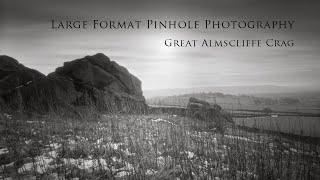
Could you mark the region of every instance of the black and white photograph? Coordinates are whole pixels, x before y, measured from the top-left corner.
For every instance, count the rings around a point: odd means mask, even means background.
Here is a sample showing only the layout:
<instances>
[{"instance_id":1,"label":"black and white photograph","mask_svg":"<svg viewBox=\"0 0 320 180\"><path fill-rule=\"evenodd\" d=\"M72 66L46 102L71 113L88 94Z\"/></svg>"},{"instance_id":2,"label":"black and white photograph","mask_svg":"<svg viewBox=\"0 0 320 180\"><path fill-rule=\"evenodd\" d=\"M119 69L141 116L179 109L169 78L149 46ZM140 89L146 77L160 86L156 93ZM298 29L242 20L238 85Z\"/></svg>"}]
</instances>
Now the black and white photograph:
<instances>
[{"instance_id":1,"label":"black and white photograph","mask_svg":"<svg viewBox=\"0 0 320 180\"><path fill-rule=\"evenodd\" d=\"M0 0L0 180L189 180L320 180L320 24L319 17L320 1L315 0L116 0Z\"/></svg>"}]
</instances>

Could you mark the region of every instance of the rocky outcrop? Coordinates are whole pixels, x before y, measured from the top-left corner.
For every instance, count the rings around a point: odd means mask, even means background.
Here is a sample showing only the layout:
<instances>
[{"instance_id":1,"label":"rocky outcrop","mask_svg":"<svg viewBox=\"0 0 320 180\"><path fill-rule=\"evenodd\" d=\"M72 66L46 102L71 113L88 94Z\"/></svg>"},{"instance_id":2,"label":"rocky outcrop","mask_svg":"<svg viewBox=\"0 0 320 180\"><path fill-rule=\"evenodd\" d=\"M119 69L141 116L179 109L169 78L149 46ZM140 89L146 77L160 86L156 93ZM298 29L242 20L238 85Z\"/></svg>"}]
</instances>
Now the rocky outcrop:
<instances>
[{"instance_id":1,"label":"rocky outcrop","mask_svg":"<svg viewBox=\"0 0 320 180\"><path fill-rule=\"evenodd\" d=\"M147 110L147 106L141 90L141 83L139 79L130 73L127 69L113 61L103 54L97 54L93 56L89 56L69 62L65 62L63 66L56 69L56 71L46 76L34 70L25 67L12 58L5 56L0 56L0 106L5 106L10 109L29 111L40 111L44 112L71 109L78 107L88 107L107 112L143 112Z\"/></svg>"},{"instance_id":2,"label":"rocky outcrop","mask_svg":"<svg viewBox=\"0 0 320 180\"><path fill-rule=\"evenodd\" d=\"M220 131L224 131L224 129L227 123L232 123L232 119L230 115L222 110L221 106L220 106L216 104L211 105L211 104L205 101L191 97L189 100L187 107L186 114L189 117L205 121L212 122L214 123L216 128Z\"/></svg>"},{"instance_id":3,"label":"rocky outcrop","mask_svg":"<svg viewBox=\"0 0 320 180\"><path fill-rule=\"evenodd\" d=\"M45 78L45 75L44 75L37 71L26 67L21 64L16 60L8 56L0 56L0 87L1 87L0 91L0 95L8 93L14 89L15 89L22 86L27 85L34 81Z\"/></svg>"},{"instance_id":4,"label":"rocky outcrop","mask_svg":"<svg viewBox=\"0 0 320 180\"><path fill-rule=\"evenodd\" d=\"M48 78L56 83L56 87L58 87L55 93L60 94L59 97L64 96L67 98L68 103L77 106L83 106L94 105L99 111L118 112L141 112L145 111L147 107L142 93L141 82L137 77L129 73L127 69L113 61L103 54L97 54L93 56L89 56L69 62L64 63L62 67L57 68L56 71L48 75ZM61 92L61 88L68 91ZM70 90L76 91L70 94Z\"/></svg>"},{"instance_id":5,"label":"rocky outcrop","mask_svg":"<svg viewBox=\"0 0 320 180\"><path fill-rule=\"evenodd\" d=\"M189 100L187 107L187 116L202 120L208 121L213 120L219 118L218 116L219 116L222 114L220 113L222 108L218 105L217 104L211 105L207 102L193 97L192 96Z\"/></svg>"},{"instance_id":6,"label":"rocky outcrop","mask_svg":"<svg viewBox=\"0 0 320 180\"><path fill-rule=\"evenodd\" d=\"M4 105L7 109L19 110L30 105L26 102L30 102L34 96L38 91L37 82L43 81L46 77L46 76L35 70L26 67L21 64L16 60L8 56L0 56L0 104L3 109ZM34 108L38 108L35 105Z\"/></svg>"}]
</instances>

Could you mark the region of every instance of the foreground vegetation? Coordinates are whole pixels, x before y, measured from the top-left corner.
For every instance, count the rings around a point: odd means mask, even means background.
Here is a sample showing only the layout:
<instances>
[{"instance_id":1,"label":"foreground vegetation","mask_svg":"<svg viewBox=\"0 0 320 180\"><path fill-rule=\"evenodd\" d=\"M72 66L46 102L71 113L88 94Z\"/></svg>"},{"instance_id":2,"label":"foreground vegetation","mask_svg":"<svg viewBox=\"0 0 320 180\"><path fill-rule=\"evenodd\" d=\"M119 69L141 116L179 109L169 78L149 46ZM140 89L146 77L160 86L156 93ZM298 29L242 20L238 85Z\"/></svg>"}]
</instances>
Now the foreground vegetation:
<instances>
[{"instance_id":1,"label":"foreground vegetation","mask_svg":"<svg viewBox=\"0 0 320 180\"><path fill-rule=\"evenodd\" d=\"M21 117L13 117L7 114L2 114L0 123L0 179L84 179L218 179L320 179L320 148L319 144L293 140L274 134L259 132L249 132L230 125L223 134L217 133L212 122L206 122L178 116L162 114L144 115L101 115L82 120L72 119L62 119L56 116L35 118L27 120Z\"/></svg>"}]
</instances>

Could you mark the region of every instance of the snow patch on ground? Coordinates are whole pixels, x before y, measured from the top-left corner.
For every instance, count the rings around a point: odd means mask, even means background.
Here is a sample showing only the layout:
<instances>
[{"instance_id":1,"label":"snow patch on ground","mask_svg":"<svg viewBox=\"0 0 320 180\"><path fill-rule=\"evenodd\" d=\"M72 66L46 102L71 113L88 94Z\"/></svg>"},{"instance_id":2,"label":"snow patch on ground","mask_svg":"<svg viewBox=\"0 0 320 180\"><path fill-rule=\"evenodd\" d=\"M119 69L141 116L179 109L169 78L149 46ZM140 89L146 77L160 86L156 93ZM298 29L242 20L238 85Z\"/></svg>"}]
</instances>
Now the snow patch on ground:
<instances>
[{"instance_id":1,"label":"snow patch on ground","mask_svg":"<svg viewBox=\"0 0 320 180\"><path fill-rule=\"evenodd\" d=\"M177 125L167 120L160 118L156 118L158 119L153 119L150 121L155 122L162 122L167 123L171 125L175 126Z\"/></svg>"},{"instance_id":2,"label":"snow patch on ground","mask_svg":"<svg viewBox=\"0 0 320 180\"><path fill-rule=\"evenodd\" d=\"M12 115L6 113L2 114L8 119L12 119Z\"/></svg>"},{"instance_id":3,"label":"snow patch on ground","mask_svg":"<svg viewBox=\"0 0 320 180\"><path fill-rule=\"evenodd\" d=\"M236 136L229 135L225 135L225 137L232 139L242 140L244 141L258 143L260 142L244 137Z\"/></svg>"},{"instance_id":4,"label":"snow patch on ground","mask_svg":"<svg viewBox=\"0 0 320 180\"><path fill-rule=\"evenodd\" d=\"M1 148L0 151L0 155L6 154L10 152L9 151L7 148Z\"/></svg>"},{"instance_id":5,"label":"snow patch on ground","mask_svg":"<svg viewBox=\"0 0 320 180\"><path fill-rule=\"evenodd\" d=\"M25 164L20 168L18 170L19 173L22 173L32 171L34 170L39 173L42 174L48 171L48 169L49 169L53 168L49 165L53 160L53 158L48 157L41 155L43 156L39 156L35 157L35 162L30 162Z\"/></svg>"},{"instance_id":6,"label":"snow patch on ground","mask_svg":"<svg viewBox=\"0 0 320 180\"><path fill-rule=\"evenodd\" d=\"M114 150L118 150L120 145L123 145L123 143L108 143L109 147L113 148Z\"/></svg>"},{"instance_id":7,"label":"snow patch on ground","mask_svg":"<svg viewBox=\"0 0 320 180\"><path fill-rule=\"evenodd\" d=\"M193 158L195 154L193 152L189 151L185 152L188 154L188 158L191 159Z\"/></svg>"},{"instance_id":8,"label":"snow patch on ground","mask_svg":"<svg viewBox=\"0 0 320 180\"><path fill-rule=\"evenodd\" d=\"M147 169L146 174L147 175L153 175L157 173L157 171L152 169Z\"/></svg>"}]
</instances>

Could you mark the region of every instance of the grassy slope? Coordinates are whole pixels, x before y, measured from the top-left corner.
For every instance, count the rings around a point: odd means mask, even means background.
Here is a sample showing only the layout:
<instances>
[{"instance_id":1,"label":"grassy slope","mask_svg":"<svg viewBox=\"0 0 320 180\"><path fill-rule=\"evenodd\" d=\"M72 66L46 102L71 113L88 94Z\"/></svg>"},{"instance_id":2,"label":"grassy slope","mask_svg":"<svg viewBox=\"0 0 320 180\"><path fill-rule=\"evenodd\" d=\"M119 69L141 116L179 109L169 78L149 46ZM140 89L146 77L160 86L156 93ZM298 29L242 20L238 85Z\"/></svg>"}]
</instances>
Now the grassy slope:
<instances>
[{"instance_id":1,"label":"grassy slope","mask_svg":"<svg viewBox=\"0 0 320 180\"><path fill-rule=\"evenodd\" d=\"M55 117L50 117L28 120L22 120L16 117L2 116L0 130L0 176L17 178L18 177L58 178L107 179L178 179L252 179L320 179L320 145L311 144L290 140L277 135L265 134L261 132L250 133L230 126L224 135L214 132L211 123L198 121L173 115L161 115L105 115L89 120L82 120L62 119Z\"/></svg>"}]
</instances>

